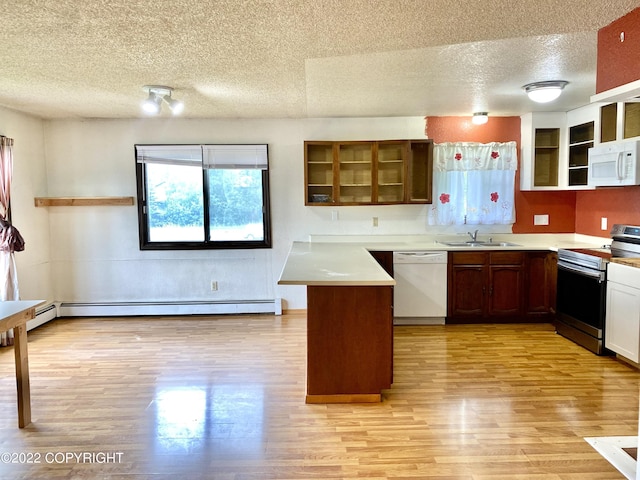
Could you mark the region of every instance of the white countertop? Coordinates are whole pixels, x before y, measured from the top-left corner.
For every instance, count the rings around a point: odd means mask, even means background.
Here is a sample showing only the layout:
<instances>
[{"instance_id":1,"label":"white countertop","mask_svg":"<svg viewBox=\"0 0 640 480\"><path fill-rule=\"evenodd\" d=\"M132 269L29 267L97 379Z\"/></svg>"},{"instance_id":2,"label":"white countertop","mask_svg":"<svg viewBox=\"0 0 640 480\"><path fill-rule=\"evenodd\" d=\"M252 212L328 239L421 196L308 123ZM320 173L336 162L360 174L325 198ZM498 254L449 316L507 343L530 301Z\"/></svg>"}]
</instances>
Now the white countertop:
<instances>
[{"instance_id":1,"label":"white countertop","mask_svg":"<svg viewBox=\"0 0 640 480\"><path fill-rule=\"evenodd\" d=\"M384 271L376 261L363 246L356 244L294 242L290 251L278 284L283 285L356 285L360 286L373 285L379 286L390 285L395 285L394 279Z\"/></svg>"},{"instance_id":2,"label":"white countertop","mask_svg":"<svg viewBox=\"0 0 640 480\"><path fill-rule=\"evenodd\" d=\"M349 286L362 285L396 285L394 281L368 252L373 250L388 251L453 251L502 250L543 250L556 251L560 248L598 248L611 242L610 238L596 237L577 234L496 234L491 236L495 242L505 241L517 244L517 246L501 247L452 247L440 242L449 241L467 241L469 237L458 235L382 235L378 236L310 235L310 242L294 242L284 266L278 284L283 285L342 285ZM479 235L478 240L488 241L490 235Z\"/></svg>"}]
</instances>

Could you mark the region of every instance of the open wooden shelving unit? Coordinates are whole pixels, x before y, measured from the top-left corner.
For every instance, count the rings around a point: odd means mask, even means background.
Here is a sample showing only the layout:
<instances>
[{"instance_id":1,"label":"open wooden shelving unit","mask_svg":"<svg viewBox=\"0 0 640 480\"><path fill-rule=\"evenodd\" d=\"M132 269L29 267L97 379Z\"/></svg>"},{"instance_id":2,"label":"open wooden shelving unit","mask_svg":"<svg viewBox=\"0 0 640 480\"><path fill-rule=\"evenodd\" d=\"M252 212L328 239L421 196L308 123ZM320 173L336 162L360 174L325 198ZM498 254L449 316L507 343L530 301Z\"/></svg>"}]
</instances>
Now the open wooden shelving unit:
<instances>
[{"instance_id":1,"label":"open wooden shelving unit","mask_svg":"<svg viewBox=\"0 0 640 480\"><path fill-rule=\"evenodd\" d=\"M534 160L534 186L558 186L559 153L560 149L559 140L560 132L560 128L536 128L534 136L535 147Z\"/></svg>"},{"instance_id":2,"label":"open wooden shelving unit","mask_svg":"<svg viewBox=\"0 0 640 480\"><path fill-rule=\"evenodd\" d=\"M568 184L570 187L575 186L584 186L588 185L588 149L594 146L594 134L595 122L591 121L582 124L569 127L569 159Z\"/></svg>"},{"instance_id":3,"label":"open wooden shelving unit","mask_svg":"<svg viewBox=\"0 0 640 480\"><path fill-rule=\"evenodd\" d=\"M321 206L403 204L414 203L431 203L432 185L432 158L433 142L427 139L414 140L352 141L304 141L305 165L305 205Z\"/></svg>"}]
</instances>

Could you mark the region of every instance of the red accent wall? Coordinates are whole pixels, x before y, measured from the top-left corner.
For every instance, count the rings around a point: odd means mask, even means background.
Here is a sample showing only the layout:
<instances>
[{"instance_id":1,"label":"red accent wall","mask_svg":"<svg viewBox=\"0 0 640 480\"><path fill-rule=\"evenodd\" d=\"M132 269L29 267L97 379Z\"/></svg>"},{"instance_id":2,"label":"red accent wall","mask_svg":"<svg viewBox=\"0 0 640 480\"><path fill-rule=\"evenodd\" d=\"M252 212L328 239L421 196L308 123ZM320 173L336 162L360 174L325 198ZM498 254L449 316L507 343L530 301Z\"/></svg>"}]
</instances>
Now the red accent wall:
<instances>
[{"instance_id":1,"label":"red accent wall","mask_svg":"<svg viewBox=\"0 0 640 480\"><path fill-rule=\"evenodd\" d=\"M524 192L516 191L516 222L513 226L513 233L575 233L576 209L576 191L528 191ZM549 225L543 226L533 224L534 215L544 215L549 214Z\"/></svg>"},{"instance_id":2,"label":"red accent wall","mask_svg":"<svg viewBox=\"0 0 640 480\"><path fill-rule=\"evenodd\" d=\"M515 196L516 222L513 226L513 233L571 233L575 231L575 219L576 193L572 191L564 192L519 192L519 169L516 175L516 191ZM520 153L520 117L490 117L485 125L475 125L471 123L471 117L426 117L426 135L436 143L453 142L478 142L483 143L516 141ZM533 226L533 217L538 214L549 214L549 226Z\"/></svg>"},{"instance_id":3,"label":"red accent wall","mask_svg":"<svg viewBox=\"0 0 640 480\"><path fill-rule=\"evenodd\" d=\"M596 89L597 93L640 79L640 7L633 11L599 30L598 35L597 76ZM640 187L619 187L617 188L601 188L594 190L576 192L576 212L575 231L578 233L608 237L611 226L616 223L625 223L640 226ZM603 217L607 218L608 227L607 231L601 230L601 221ZM625 34L625 41L620 43L620 34L623 30Z\"/></svg>"},{"instance_id":4,"label":"red accent wall","mask_svg":"<svg viewBox=\"0 0 640 480\"><path fill-rule=\"evenodd\" d=\"M597 61L596 94L609 89L640 79L640 7L636 9L598 31ZM620 41L620 32L624 32L625 37L624 42Z\"/></svg>"},{"instance_id":5,"label":"red accent wall","mask_svg":"<svg viewBox=\"0 0 640 480\"><path fill-rule=\"evenodd\" d=\"M426 127L425 134L436 143L455 142L478 142L483 143L516 141L520 146L520 117L489 117L488 122L483 125L474 125L471 121L471 117L451 116L443 117L426 117Z\"/></svg>"},{"instance_id":6,"label":"red accent wall","mask_svg":"<svg viewBox=\"0 0 640 480\"><path fill-rule=\"evenodd\" d=\"M621 187L603 188L594 190L578 192L576 202L576 233L608 237L611 226L616 223L640 225L640 185L631 187ZM601 217L607 217L608 229L605 231L601 230Z\"/></svg>"}]
</instances>

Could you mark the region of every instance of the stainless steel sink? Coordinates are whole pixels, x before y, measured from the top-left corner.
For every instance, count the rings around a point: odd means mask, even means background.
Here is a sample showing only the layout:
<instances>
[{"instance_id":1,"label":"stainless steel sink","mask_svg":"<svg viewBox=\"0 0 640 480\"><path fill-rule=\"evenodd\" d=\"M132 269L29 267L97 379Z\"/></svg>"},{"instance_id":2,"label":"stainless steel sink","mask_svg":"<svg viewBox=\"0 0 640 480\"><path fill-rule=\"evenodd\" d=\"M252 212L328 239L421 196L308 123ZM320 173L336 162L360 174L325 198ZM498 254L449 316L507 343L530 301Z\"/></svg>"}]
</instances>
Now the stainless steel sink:
<instances>
[{"instance_id":1,"label":"stainless steel sink","mask_svg":"<svg viewBox=\"0 0 640 480\"><path fill-rule=\"evenodd\" d=\"M521 246L521 245L509 242L492 242L475 241L477 242L469 241L454 241L450 242L438 242L445 245L453 247L504 247Z\"/></svg>"}]
</instances>

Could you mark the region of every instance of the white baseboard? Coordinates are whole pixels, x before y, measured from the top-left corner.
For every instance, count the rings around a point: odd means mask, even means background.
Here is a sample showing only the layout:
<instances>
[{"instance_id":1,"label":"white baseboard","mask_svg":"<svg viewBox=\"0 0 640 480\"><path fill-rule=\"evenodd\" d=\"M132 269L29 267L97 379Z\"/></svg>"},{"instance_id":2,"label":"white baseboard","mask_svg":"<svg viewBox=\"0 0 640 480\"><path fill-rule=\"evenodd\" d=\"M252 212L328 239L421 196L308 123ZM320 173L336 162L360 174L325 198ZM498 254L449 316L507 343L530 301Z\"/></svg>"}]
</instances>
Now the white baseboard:
<instances>
[{"instance_id":1,"label":"white baseboard","mask_svg":"<svg viewBox=\"0 0 640 480\"><path fill-rule=\"evenodd\" d=\"M225 314L246 314L269 313L282 315L282 299L278 298L274 300L251 300L208 302L120 302L98 303L79 303L61 302L58 308L58 316L64 317L87 316L133 316L156 315Z\"/></svg>"},{"instance_id":2,"label":"white baseboard","mask_svg":"<svg viewBox=\"0 0 640 480\"><path fill-rule=\"evenodd\" d=\"M58 316L57 311L56 305L50 304L36 310L36 317L32 320L27 321L27 331L31 330L49 321L54 319Z\"/></svg>"},{"instance_id":3,"label":"white baseboard","mask_svg":"<svg viewBox=\"0 0 640 480\"><path fill-rule=\"evenodd\" d=\"M206 302L130 302L94 303L82 303L54 302L37 309L35 318L27 322L27 330L31 330L58 317L124 316L167 315L183 315L200 314L205 315L228 314L254 314L269 313L282 316L282 298L277 298L273 300L254 300Z\"/></svg>"}]
</instances>

